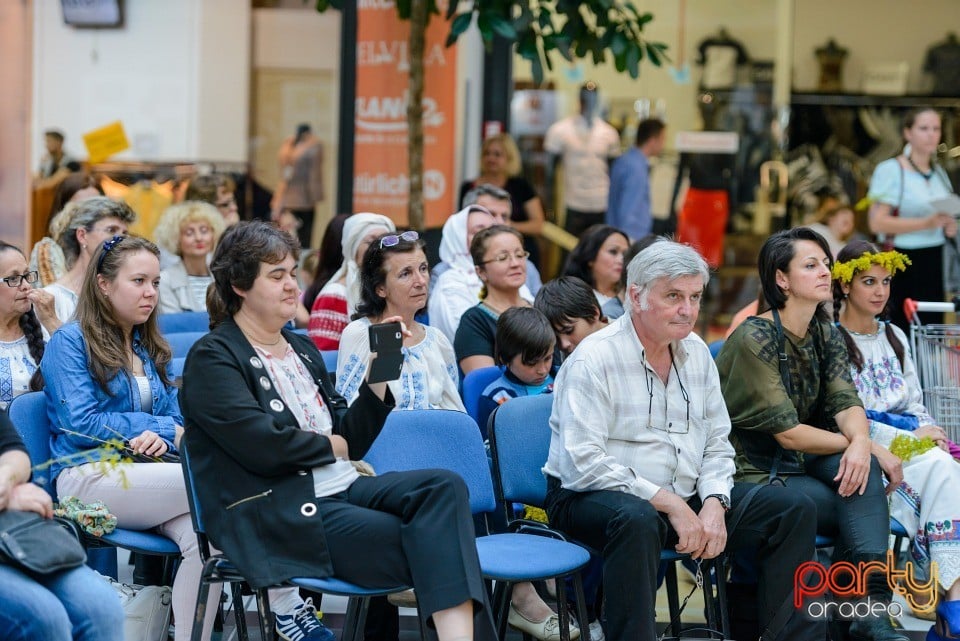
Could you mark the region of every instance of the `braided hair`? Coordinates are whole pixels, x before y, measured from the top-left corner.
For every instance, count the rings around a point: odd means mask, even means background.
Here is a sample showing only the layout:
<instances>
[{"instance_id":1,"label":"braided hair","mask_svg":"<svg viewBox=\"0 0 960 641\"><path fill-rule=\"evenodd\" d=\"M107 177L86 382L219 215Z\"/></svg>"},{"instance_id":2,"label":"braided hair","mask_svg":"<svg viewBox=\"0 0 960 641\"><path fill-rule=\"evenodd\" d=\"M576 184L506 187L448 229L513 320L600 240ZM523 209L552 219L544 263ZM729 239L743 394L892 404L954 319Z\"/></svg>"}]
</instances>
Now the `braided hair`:
<instances>
[{"instance_id":1,"label":"braided hair","mask_svg":"<svg viewBox=\"0 0 960 641\"><path fill-rule=\"evenodd\" d=\"M45 349L45 343L43 338L42 327L32 307L19 317L19 325L27 341L29 353L34 362L36 369L30 380L30 391L40 391L44 385L40 365ZM15 251L23 255L22 251L16 246L0 241L0 252Z\"/></svg>"},{"instance_id":2,"label":"braided hair","mask_svg":"<svg viewBox=\"0 0 960 641\"><path fill-rule=\"evenodd\" d=\"M834 321L844 341L851 364L855 367L858 372L862 370L864 363L862 354L855 341L846 328L842 326L839 320L841 306L845 299L839 280L834 280L832 285L833 293L833 313ZM837 262L845 262L859 257L866 253L874 254L879 253L878 248L870 242L862 240L854 240L847 244L837 255ZM884 328L886 338L893 349L901 367L904 368L904 346L896 335L889 320L889 301L880 314L879 320Z\"/></svg>"}]
</instances>

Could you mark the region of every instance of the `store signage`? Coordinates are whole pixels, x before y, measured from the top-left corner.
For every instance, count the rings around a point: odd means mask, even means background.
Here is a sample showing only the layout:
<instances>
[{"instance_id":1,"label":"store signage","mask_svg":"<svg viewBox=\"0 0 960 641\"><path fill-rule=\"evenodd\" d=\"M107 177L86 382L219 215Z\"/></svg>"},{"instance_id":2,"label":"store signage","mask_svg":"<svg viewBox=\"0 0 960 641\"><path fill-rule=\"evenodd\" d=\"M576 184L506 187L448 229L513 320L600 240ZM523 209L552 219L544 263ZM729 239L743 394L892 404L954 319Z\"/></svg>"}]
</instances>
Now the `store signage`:
<instances>
[{"instance_id":1,"label":"store signage","mask_svg":"<svg viewBox=\"0 0 960 641\"><path fill-rule=\"evenodd\" d=\"M409 183L407 106L409 101L409 63L408 50L409 22L399 20L394 3L384 0L361 0L358 5L357 68L355 111L354 211L369 211L387 215L401 226L407 224ZM424 55L425 70L423 106L424 166L423 189L425 220L428 227L441 225L454 209L455 123L457 48L443 46L449 31L448 22L434 16L427 31Z\"/></svg>"},{"instance_id":2,"label":"store signage","mask_svg":"<svg viewBox=\"0 0 960 641\"><path fill-rule=\"evenodd\" d=\"M130 145L121 122L117 121L84 134L82 138L88 153L88 159L91 164L103 162L113 155L129 149Z\"/></svg>"},{"instance_id":3,"label":"store signage","mask_svg":"<svg viewBox=\"0 0 960 641\"><path fill-rule=\"evenodd\" d=\"M725 154L732 154L737 152L739 144L739 138L737 133L733 132L705 131L681 131L676 134L675 143L676 151L681 152Z\"/></svg>"}]
</instances>

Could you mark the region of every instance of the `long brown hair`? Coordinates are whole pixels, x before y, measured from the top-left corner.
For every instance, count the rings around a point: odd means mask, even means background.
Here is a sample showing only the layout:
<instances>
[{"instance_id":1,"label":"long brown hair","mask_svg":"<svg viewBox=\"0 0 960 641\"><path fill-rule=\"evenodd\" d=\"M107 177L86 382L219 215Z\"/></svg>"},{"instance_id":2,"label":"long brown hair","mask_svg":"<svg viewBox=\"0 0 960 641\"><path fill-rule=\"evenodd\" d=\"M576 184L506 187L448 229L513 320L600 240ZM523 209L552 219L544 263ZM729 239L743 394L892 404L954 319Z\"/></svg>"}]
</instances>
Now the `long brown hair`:
<instances>
[{"instance_id":1,"label":"long brown hair","mask_svg":"<svg viewBox=\"0 0 960 641\"><path fill-rule=\"evenodd\" d=\"M839 280L833 280L833 296L834 300L833 309L834 321L844 341L851 364L860 372L864 366L863 356L854 339L839 321L840 309L844 300L844 296ZM874 254L879 253L878 247L864 240L856 240L849 243L838 253L837 262L845 262L859 257L866 253ZM887 306L883 309L879 320L884 326L886 338L893 349L902 369L904 365L904 347L897 337L889 320L889 300ZM854 278L858 272L854 272Z\"/></svg>"},{"instance_id":2,"label":"long brown hair","mask_svg":"<svg viewBox=\"0 0 960 641\"><path fill-rule=\"evenodd\" d=\"M118 242L105 241L98 246L87 269L79 297L75 316L86 342L90 373L104 391L109 393L108 382L120 372L129 370L126 340L111 303L98 286L98 274L111 283L115 280L120 269L127 259L137 252L147 251L159 259L159 249L151 242L143 238L127 236ZM140 332L140 341L155 366L161 381L166 385L172 384L167 375L167 366L171 360L171 349L161 334L157 325L158 303L144 323L135 327Z\"/></svg>"}]
</instances>

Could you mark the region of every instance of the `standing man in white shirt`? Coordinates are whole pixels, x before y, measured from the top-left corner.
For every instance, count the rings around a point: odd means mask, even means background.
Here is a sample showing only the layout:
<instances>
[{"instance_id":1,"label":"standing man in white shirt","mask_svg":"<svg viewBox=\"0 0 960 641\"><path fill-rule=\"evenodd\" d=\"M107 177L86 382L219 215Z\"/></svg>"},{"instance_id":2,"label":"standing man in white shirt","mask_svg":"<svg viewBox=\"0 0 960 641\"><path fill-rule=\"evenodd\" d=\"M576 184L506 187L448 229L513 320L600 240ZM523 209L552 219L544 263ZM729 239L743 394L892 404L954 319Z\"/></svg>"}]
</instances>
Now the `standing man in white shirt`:
<instances>
[{"instance_id":1,"label":"standing man in white shirt","mask_svg":"<svg viewBox=\"0 0 960 641\"><path fill-rule=\"evenodd\" d=\"M638 254L628 266L629 313L584 339L561 368L555 384L549 457L544 469L548 482L547 511L551 524L602 553L606 610L605 636L608 641L656 640L655 597L660 550L668 547L697 559L712 559L725 550L755 553L759 576L757 611L763 639L823 640L826 623L808 620L792 606L793 578L797 566L814 558L816 506L800 493L780 485L734 484L734 450L728 439L730 424L715 366L705 343L692 332L709 271L706 263L691 247L662 239Z\"/></svg>"},{"instance_id":2,"label":"standing man in white shirt","mask_svg":"<svg viewBox=\"0 0 960 641\"><path fill-rule=\"evenodd\" d=\"M589 81L582 86L579 93L580 113L563 119L555 123L548 129L543 148L554 157L554 165L558 159L563 162L564 184L565 227L568 232L578 237L588 226L603 223L608 199L610 162L620 154L620 136L616 129L599 117L599 95L596 83Z\"/></svg>"}]
</instances>

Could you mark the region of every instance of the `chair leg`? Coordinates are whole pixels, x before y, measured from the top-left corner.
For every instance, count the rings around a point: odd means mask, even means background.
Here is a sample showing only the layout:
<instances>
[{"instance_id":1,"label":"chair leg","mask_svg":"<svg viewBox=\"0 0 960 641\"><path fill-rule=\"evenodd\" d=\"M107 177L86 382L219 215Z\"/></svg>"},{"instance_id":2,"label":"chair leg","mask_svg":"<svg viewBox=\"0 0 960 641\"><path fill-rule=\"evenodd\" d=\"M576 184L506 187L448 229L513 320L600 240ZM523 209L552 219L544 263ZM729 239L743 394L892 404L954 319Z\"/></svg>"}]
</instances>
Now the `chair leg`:
<instances>
[{"instance_id":1,"label":"chair leg","mask_svg":"<svg viewBox=\"0 0 960 641\"><path fill-rule=\"evenodd\" d=\"M248 641L249 637L246 622L246 615L245 608L242 596L242 588L240 582L231 582L231 594L237 630L237 637L238 641Z\"/></svg>"},{"instance_id":2,"label":"chair leg","mask_svg":"<svg viewBox=\"0 0 960 641\"><path fill-rule=\"evenodd\" d=\"M589 624L581 572L573 573L574 594L577 608L577 616L579 624L581 637L581 641L590 641L590 635Z\"/></svg>"},{"instance_id":3,"label":"chair leg","mask_svg":"<svg viewBox=\"0 0 960 641\"><path fill-rule=\"evenodd\" d=\"M268 593L266 589L260 589L256 591L256 595L259 623L261 638L264 641L276 641L276 629L273 623L272 613L270 607Z\"/></svg>"},{"instance_id":4,"label":"chair leg","mask_svg":"<svg viewBox=\"0 0 960 641\"><path fill-rule=\"evenodd\" d=\"M557 595L557 610L559 627L560 641L570 641L570 620L569 611L567 607L566 586L566 581L562 579L556 579L555 583Z\"/></svg>"},{"instance_id":5,"label":"chair leg","mask_svg":"<svg viewBox=\"0 0 960 641\"><path fill-rule=\"evenodd\" d=\"M715 560L705 560L701 565L704 577L703 593L706 627L710 630L709 634L711 639L714 638L714 630L719 630L720 626L719 621L719 616L712 578L711 570L716 566Z\"/></svg>"},{"instance_id":6,"label":"chair leg","mask_svg":"<svg viewBox=\"0 0 960 641\"><path fill-rule=\"evenodd\" d=\"M209 580L208 569L204 567L200 582L191 633L191 641L201 641L203 624L205 618L207 599L209 595L209 589L210 585Z\"/></svg>"},{"instance_id":7,"label":"chair leg","mask_svg":"<svg viewBox=\"0 0 960 641\"><path fill-rule=\"evenodd\" d=\"M717 609L719 613L720 629L724 639L730 638L730 627L727 598L726 593L727 565L727 559L725 553L717 559L716 565L717 587Z\"/></svg>"},{"instance_id":8,"label":"chair leg","mask_svg":"<svg viewBox=\"0 0 960 641\"><path fill-rule=\"evenodd\" d=\"M341 634L341 641L354 641L360 638L363 633L363 626L365 621L360 621L366 618L366 607L370 601L366 598L352 597L348 600L348 603L344 617L344 622Z\"/></svg>"},{"instance_id":9,"label":"chair leg","mask_svg":"<svg viewBox=\"0 0 960 641\"><path fill-rule=\"evenodd\" d=\"M677 578L676 562L668 562L666 570L665 582L667 589L671 630L673 637L678 638L680 637L681 624L679 608L679 602Z\"/></svg>"},{"instance_id":10,"label":"chair leg","mask_svg":"<svg viewBox=\"0 0 960 641\"><path fill-rule=\"evenodd\" d=\"M494 609L494 618L497 628L497 639L504 639L506 634L507 622L509 611L509 605L512 588L512 584L506 581L497 581L494 591L493 605Z\"/></svg>"}]
</instances>

